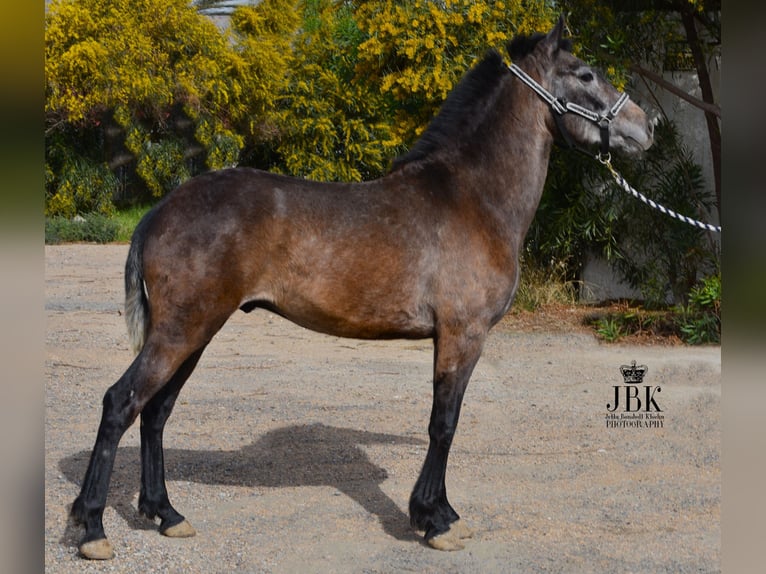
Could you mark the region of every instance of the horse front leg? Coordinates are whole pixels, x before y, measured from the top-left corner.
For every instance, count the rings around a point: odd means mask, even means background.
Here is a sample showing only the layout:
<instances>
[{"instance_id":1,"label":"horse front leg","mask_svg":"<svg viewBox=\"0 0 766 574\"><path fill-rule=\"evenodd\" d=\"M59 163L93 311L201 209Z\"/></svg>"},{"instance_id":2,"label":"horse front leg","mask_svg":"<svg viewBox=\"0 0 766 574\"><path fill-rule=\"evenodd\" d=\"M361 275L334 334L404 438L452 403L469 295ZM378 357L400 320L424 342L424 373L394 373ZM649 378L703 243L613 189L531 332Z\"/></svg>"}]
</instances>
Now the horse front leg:
<instances>
[{"instance_id":1,"label":"horse front leg","mask_svg":"<svg viewBox=\"0 0 766 574\"><path fill-rule=\"evenodd\" d=\"M164 536L178 538L195 536L196 532L189 522L173 508L169 500L165 479L164 457L162 441L165 424L171 413L179 392L195 367L204 348L192 354L181 366L170 381L150 400L141 413L141 486L138 504L139 512L152 520L159 515L161 521L159 529Z\"/></svg>"},{"instance_id":2,"label":"horse front leg","mask_svg":"<svg viewBox=\"0 0 766 574\"><path fill-rule=\"evenodd\" d=\"M429 425L429 447L423 467L411 495L409 506L411 524L416 528L425 532L425 541L433 547L442 550L458 550L464 547L461 540L472 536L471 530L461 521L459 515L448 502L445 481L448 456L457 426L464 393L471 375L481 353L486 332L473 336L447 336L443 333L435 339L434 392L432 410Z\"/></svg>"}]
</instances>

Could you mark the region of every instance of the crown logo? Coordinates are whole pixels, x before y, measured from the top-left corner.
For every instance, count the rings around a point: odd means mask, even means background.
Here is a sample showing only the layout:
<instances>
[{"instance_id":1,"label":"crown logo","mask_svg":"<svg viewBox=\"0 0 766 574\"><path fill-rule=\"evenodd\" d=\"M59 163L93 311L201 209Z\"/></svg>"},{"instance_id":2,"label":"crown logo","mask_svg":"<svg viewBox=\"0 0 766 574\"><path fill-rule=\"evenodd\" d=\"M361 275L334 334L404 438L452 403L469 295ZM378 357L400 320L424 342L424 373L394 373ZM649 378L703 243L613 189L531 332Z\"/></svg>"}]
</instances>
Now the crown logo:
<instances>
[{"instance_id":1,"label":"crown logo","mask_svg":"<svg viewBox=\"0 0 766 574\"><path fill-rule=\"evenodd\" d=\"M620 365L620 371L623 376L625 384L641 384L645 375L649 368L645 365L636 365L636 361L634 359L630 365Z\"/></svg>"}]
</instances>

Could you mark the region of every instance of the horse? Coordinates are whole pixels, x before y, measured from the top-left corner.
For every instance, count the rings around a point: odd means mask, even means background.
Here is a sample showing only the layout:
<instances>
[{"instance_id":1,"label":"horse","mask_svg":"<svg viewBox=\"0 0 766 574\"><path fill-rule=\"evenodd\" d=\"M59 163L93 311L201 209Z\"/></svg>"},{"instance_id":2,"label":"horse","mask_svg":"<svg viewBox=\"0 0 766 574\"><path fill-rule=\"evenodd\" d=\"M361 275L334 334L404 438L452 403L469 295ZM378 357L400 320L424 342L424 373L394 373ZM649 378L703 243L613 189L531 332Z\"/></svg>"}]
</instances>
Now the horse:
<instances>
[{"instance_id":1,"label":"horse","mask_svg":"<svg viewBox=\"0 0 766 574\"><path fill-rule=\"evenodd\" d=\"M85 526L78 553L86 559L109 559L115 555L101 523L115 456L122 435L140 414L141 481L138 511L159 522L159 532L170 537L193 537L195 529L170 503L164 475L162 432L179 394L209 342L234 312L264 308L308 329L336 336L364 339L433 339L433 402L428 426L429 448L409 501L410 523L428 545L439 550L459 550L473 534L448 501L445 484L448 455L456 430L464 393L489 332L511 307L519 281L519 254L526 233L540 201L552 146L563 139L585 147L603 146L605 137L614 150L638 155L652 144L652 124L642 109L571 52L571 41L563 38L562 18L549 32L516 37L505 46L513 65L493 49L465 74L415 144L380 178L361 183L316 182L239 166L202 174L183 183L146 214L134 230L125 267L125 317L136 356L123 375L104 393L101 422L80 492L69 512L75 524Z\"/></svg>"}]
</instances>

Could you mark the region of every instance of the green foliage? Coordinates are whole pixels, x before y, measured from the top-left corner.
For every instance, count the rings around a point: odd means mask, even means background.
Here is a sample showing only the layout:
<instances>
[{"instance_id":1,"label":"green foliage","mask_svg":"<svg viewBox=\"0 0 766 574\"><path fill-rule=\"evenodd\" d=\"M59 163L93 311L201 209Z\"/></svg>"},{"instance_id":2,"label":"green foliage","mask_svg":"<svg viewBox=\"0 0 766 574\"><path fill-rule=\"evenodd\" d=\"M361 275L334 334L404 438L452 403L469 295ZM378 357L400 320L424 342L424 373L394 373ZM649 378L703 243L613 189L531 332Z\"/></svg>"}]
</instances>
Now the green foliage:
<instances>
[{"instance_id":1,"label":"green foliage","mask_svg":"<svg viewBox=\"0 0 766 574\"><path fill-rule=\"evenodd\" d=\"M628 284L639 290L648 307L664 307L668 301L682 302L699 275L711 272L717 261L717 248L706 232L660 213L625 193L613 180L605 168L592 159L567 150L554 150L544 194L526 240L528 254L541 266L552 260L568 262L568 278L578 279L588 255L594 252L604 257ZM681 141L676 128L671 122L662 122L655 127L655 143L640 160L614 161L615 165L633 187L670 209L704 220L713 202L712 194L706 189L701 170Z\"/></svg>"},{"instance_id":2,"label":"green foliage","mask_svg":"<svg viewBox=\"0 0 766 574\"><path fill-rule=\"evenodd\" d=\"M135 228L140 220L151 207L146 205L142 205L116 211L109 216L99 213L85 213L71 218L59 215L45 217L45 244L53 244L75 242L84 242L107 243L112 242L125 243L129 242Z\"/></svg>"},{"instance_id":3,"label":"green foliage","mask_svg":"<svg viewBox=\"0 0 766 574\"><path fill-rule=\"evenodd\" d=\"M248 164L315 179L353 181L374 178L386 172L390 158L403 151L425 127L443 99L468 66L492 46L498 47L513 35L548 28L553 18L547 2L448 0L444 3L328 0L267 0L235 10L227 33L221 31L185 0L53 0L46 11L46 213L70 214L95 209L91 203L74 201L70 187L85 189L87 182L66 183L66 164L98 165L115 175L104 187L97 203L107 211L109 202L119 196L126 203L159 198L184 180L202 171L237 164ZM70 163L55 157L64 148Z\"/></svg>"},{"instance_id":4,"label":"green foliage","mask_svg":"<svg viewBox=\"0 0 766 574\"><path fill-rule=\"evenodd\" d=\"M621 323L616 317L605 317L597 320L595 325L597 335L602 339L608 342L615 342L625 336L626 332Z\"/></svg>"},{"instance_id":5,"label":"green foliage","mask_svg":"<svg viewBox=\"0 0 766 574\"><path fill-rule=\"evenodd\" d=\"M327 181L357 181L374 178L383 173L396 144L392 139L389 114L390 101L355 72L357 50L362 38L349 3L327 0L310 0L302 3L303 26L294 43L294 63L279 114L279 137L275 148L279 158L277 170L311 179Z\"/></svg>"},{"instance_id":6,"label":"green foliage","mask_svg":"<svg viewBox=\"0 0 766 574\"><path fill-rule=\"evenodd\" d=\"M608 78L622 89L629 81L631 65L639 62L656 70L662 70L666 46L684 42L685 38L677 18L672 17L667 9L671 3L664 7L657 3L657 9L652 10L648 4L645 10L621 10L620 2L605 2L601 0L567 0L556 3L566 15L567 25L573 39L576 54L586 61L604 68Z\"/></svg>"},{"instance_id":7,"label":"green foliage","mask_svg":"<svg viewBox=\"0 0 766 574\"><path fill-rule=\"evenodd\" d=\"M117 224L118 230L114 241L122 243L129 242L135 228L141 219L152 206L147 205L135 205L128 208L119 210L110 218Z\"/></svg>"},{"instance_id":8,"label":"green foliage","mask_svg":"<svg viewBox=\"0 0 766 574\"><path fill-rule=\"evenodd\" d=\"M71 217L79 213L97 213L108 216L114 212L112 197L120 185L117 178L105 163L95 161L90 158L78 155L64 145L52 146L46 162L46 192L45 215Z\"/></svg>"},{"instance_id":9,"label":"green foliage","mask_svg":"<svg viewBox=\"0 0 766 574\"><path fill-rule=\"evenodd\" d=\"M694 345L721 342L721 279L719 274L707 276L691 289L688 295L689 304L685 305L678 305L660 310L652 310L626 305L624 309L603 314L597 313L588 318L587 322L593 326L598 337L608 342L614 342L628 336L676 337L688 344Z\"/></svg>"},{"instance_id":10,"label":"green foliage","mask_svg":"<svg viewBox=\"0 0 766 574\"><path fill-rule=\"evenodd\" d=\"M711 273L717 265L717 248L707 232L663 214L632 198L612 181L605 194L623 214L612 228L620 255L613 259L616 268L628 283L641 291L647 305L659 307L664 306L669 299L677 304L683 302L700 275ZM623 174L634 187L661 204L679 213L706 220L715 200L705 185L700 166L694 161L691 153L683 144L674 125L670 122L662 122L655 127L655 144L640 161L632 162L621 167Z\"/></svg>"},{"instance_id":11,"label":"green foliage","mask_svg":"<svg viewBox=\"0 0 766 574\"><path fill-rule=\"evenodd\" d=\"M61 216L48 217L45 221L45 244L54 244L70 242L85 242L106 243L114 241L118 238L119 226L117 222L99 213L89 213L72 219Z\"/></svg>"},{"instance_id":12,"label":"green foliage","mask_svg":"<svg viewBox=\"0 0 766 574\"><path fill-rule=\"evenodd\" d=\"M720 275L712 275L705 278L690 291L688 305L677 307L677 323L683 340L689 344L720 343L721 331L721 280Z\"/></svg>"},{"instance_id":13,"label":"green foliage","mask_svg":"<svg viewBox=\"0 0 766 574\"><path fill-rule=\"evenodd\" d=\"M181 102L190 116L208 115L214 118L225 107L235 106L241 114L243 103L233 96L244 88L239 78L226 72L236 63L236 58L213 23L197 13L187 0L53 0L46 13L46 112L57 119L69 122L93 122L107 110L119 109L118 123L125 125L132 120L146 120L161 123L174 103Z\"/></svg>"},{"instance_id":14,"label":"green foliage","mask_svg":"<svg viewBox=\"0 0 766 574\"><path fill-rule=\"evenodd\" d=\"M243 6L236 9L231 17L233 50L237 54L239 67L232 70L241 75L250 77L248 92L242 94L247 112L235 122L237 133L245 137L244 146L248 151L258 147L264 142L271 142L278 133L278 114L284 103L282 99L288 87L290 71L297 65L293 51L293 43L301 22L299 6L301 0L263 0L255 6Z\"/></svg>"},{"instance_id":15,"label":"green foliage","mask_svg":"<svg viewBox=\"0 0 766 574\"><path fill-rule=\"evenodd\" d=\"M272 137L268 147L254 142L245 155L245 162L282 172L319 180L361 181L380 176L386 171L390 158L403 151L423 129L465 69L491 46L498 46L515 33L547 28L553 20L544 2L526 2L523 11L520 2L474 2L448 0L444 3L420 2L359 2L343 0L300 0L296 3L300 23L283 28L283 33L292 28L290 47L283 50L287 84L274 94L279 108L262 134ZM252 9L238 9L233 20L239 45L260 46L257 12L264 10L264 2ZM281 13L291 11L282 5Z\"/></svg>"},{"instance_id":16,"label":"green foliage","mask_svg":"<svg viewBox=\"0 0 766 574\"><path fill-rule=\"evenodd\" d=\"M567 0L556 3L566 15L568 27L583 58L596 63L608 62L619 76L627 79L626 73L632 63L640 62L660 71L667 56L667 46L687 43L678 15L683 11L689 10L696 13L699 27L703 25L712 38L720 42L720 19L710 10L704 10L705 1L689 0L679 0L672 2L645 2L643 10L636 10L617 1L589 0ZM710 49L716 49L711 44Z\"/></svg>"},{"instance_id":17,"label":"green foliage","mask_svg":"<svg viewBox=\"0 0 766 574\"><path fill-rule=\"evenodd\" d=\"M151 191L153 196L159 198L176 187L190 177L190 171L184 161L184 145L179 139L167 138L154 142L147 138L141 138L135 147L129 147L135 154L137 158L136 173L140 176ZM131 134L140 133L140 130L136 129Z\"/></svg>"},{"instance_id":18,"label":"green foliage","mask_svg":"<svg viewBox=\"0 0 766 574\"><path fill-rule=\"evenodd\" d=\"M570 280L578 280L586 258L591 251L597 250L609 259L614 255L616 244L612 228L618 216L618 211L593 190L607 185L606 175L602 166L592 159L571 151L554 148L544 191L538 209L525 239L525 248L528 260L543 268L550 269L553 265L565 267L565 277Z\"/></svg>"}]
</instances>

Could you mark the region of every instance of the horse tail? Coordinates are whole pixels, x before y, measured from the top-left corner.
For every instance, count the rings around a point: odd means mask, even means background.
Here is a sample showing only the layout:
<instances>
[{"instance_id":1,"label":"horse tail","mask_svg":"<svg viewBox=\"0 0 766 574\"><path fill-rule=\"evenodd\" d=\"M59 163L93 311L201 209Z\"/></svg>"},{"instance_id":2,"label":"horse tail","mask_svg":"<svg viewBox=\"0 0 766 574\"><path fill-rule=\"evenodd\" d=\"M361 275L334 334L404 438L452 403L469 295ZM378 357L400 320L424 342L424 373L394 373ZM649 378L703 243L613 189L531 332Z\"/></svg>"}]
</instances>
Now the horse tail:
<instances>
[{"instance_id":1,"label":"horse tail","mask_svg":"<svg viewBox=\"0 0 766 574\"><path fill-rule=\"evenodd\" d=\"M148 296L143 271L143 251L149 225L154 209L143 217L137 226L132 236L125 269L125 316L130 343L134 353L138 354L144 345L149 326L150 314Z\"/></svg>"}]
</instances>

